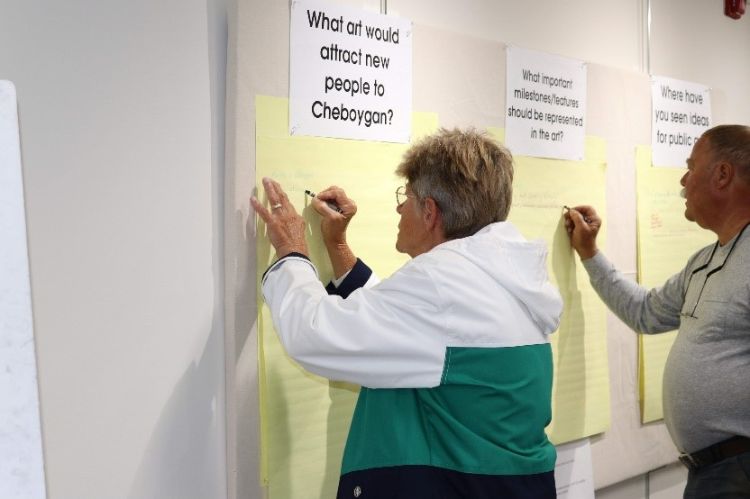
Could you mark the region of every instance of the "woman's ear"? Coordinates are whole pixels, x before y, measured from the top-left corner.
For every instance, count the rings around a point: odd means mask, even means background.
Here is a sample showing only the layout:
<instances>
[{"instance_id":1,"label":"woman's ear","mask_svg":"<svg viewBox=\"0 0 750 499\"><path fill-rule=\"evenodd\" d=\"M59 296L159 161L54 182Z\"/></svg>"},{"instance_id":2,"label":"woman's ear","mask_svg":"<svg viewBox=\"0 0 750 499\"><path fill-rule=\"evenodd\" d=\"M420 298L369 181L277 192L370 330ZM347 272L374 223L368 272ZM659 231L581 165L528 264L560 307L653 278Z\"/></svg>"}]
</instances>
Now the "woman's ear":
<instances>
[{"instance_id":1,"label":"woman's ear","mask_svg":"<svg viewBox=\"0 0 750 499\"><path fill-rule=\"evenodd\" d=\"M422 207L422 218L426 228L432 231L435 227L439 227L442 231L442 219L441 212L439 207L433 198L428 197L423 200Z\"/></svg>"}]
</instances>

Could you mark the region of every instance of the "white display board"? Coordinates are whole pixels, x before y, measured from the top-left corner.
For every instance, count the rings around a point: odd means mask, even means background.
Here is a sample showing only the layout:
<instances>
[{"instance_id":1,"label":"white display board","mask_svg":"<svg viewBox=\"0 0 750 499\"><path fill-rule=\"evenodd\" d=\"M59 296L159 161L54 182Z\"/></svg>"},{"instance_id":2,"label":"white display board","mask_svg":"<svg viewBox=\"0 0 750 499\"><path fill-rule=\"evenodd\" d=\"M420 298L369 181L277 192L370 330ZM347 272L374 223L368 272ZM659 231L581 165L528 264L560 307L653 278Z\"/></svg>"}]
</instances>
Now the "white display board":
<instances>
[{"instance_id":1,"label":"white display board","mask_svg":"<svg viewBox=\"0 0 750 499\"><path fill-rule=\"evenodd\" d=\"M712 124L710 92L708 87L695 83L654 75L651 80L652 100L652 162L654 166L675 167L684 168L686 160L690 155L695 142Z\"/></svg>"},{"instance_id":2,"label":"white display board","mask_svg":"<svg viewBox=\"0 0 750 499\"><path fill-rule=\"evenodd\" d=\"M557 458L555 468L555 482L558 499L595 499L590 439L583 439L557 446Z\"/></svg>"},{"instance_id":3,"label":"white display board","mask_svg":"<svg viewBox=\"0 0 750 499\"><path fill-rule=\"evenodd\" d=\"M506 144L514 154L519 155L574 160L582 160L584 156L587 83L586 64L582 61L565 58L541 52L509 46L507 50L506 73L506 110L505 114Z\"/></svg>"},{"instance_id":4,"label":"white display board","mask_svg":"<svg viewBox=\"0 0 750 499\"><path fill-rule=\"evenodd\" d=\"M41 434L29 272L18 122L15 87L11 82L0 80L0 232L2 239L0 246L0 496L4 499L33 499L46 497Z\"/></svg>"},{"instance_id":5,"label":"white display board","mask_svg":"<svg viewBox=\"0 0 750 499\"><path fill-rule=\"evenodd\" d=\"M367 11L309 0L294 0L291 5L290 32L290 134L406 143L409 141L411 128L412 88L412 28L410 22L400 18L375 14Z\"/></svg>"}]
</instances>

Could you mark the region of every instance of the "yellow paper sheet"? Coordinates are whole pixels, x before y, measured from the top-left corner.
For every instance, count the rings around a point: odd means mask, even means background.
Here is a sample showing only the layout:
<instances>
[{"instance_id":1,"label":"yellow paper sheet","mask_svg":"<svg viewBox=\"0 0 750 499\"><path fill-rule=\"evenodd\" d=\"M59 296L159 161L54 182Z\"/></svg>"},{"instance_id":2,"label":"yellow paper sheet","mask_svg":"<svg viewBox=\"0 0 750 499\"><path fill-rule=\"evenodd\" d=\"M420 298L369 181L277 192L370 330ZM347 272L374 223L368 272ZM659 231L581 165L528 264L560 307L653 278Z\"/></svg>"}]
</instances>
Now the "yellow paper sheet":
<instances>
[{"instance_id":1,"label":"yellow paper sheet","mask_svg":"<svg viewBox=\"0 0 750 499\"><path fill-rule=\"evenodd\" d=\"M562 203L589 203L604 209L604 143L594 140L589 143L586 162L570 162L517 158L515 192L511 218L529 238L544 238L550 248L550 274L561 286L567 304L561 330L553 336L556 366L553 409L555 421L548 429L556 444L604 431L609 423L609 406L604 308L588 289L588 281L572 253L561 225ZM403 182L392 173L408 145L288 136L286 99L262 97L256 98L256 156L257 180L269 175L279 181L308 222L311 255L325 283L332 274L318 231L318 220L304 195L304 189L319 190L334 182L344 188L358 204L358 213L348 231L352 246L382 278L390 274L407 260L394 249L397 220L394 189ZM269 499L334 497L337 484L341 457L358 389L342 383L333 383L305 372L285 355L271 324L270 315L261 298L258 321L261 388L262 479L269 489ZM414 113L414 138L433 132L437 127L436 115ZM275 258L265 237L257 237L259 276ZM562 196L559 185L570 185ZM257 231L262 234L265 228L260 221ZM501 129L492 132L502 138Z\"/></svg>"},{"instance_id":2,"label":"yellow paper sheet","mask_svg":"<svg viewBox=\"0 0 750 499\"><path fill-rule=\"evenodd\" d=\"M548 268L551 279L559 289L564 301L564 310L560 328L552 337L555 368L553 392L553 420L547 431L551 440L558 444L578 439L605 431L610 423L609 384L606 325L606 308L591 287L587 274L571 247L563 223L563 205L593 205L602 218L606 219L605 179L606 161L606 148L603 140L587 136L585 161L567 161L515 156L514 197L509 218L528 239L544 239L549 250ZM490 129L491 134L503 142L503 129ZM606 223L597 239L603 243L606 239Z\"/></svg>"},{"instance_id":3,"label":"yellow paper sheet","mask_svg":"<svg viewBox=\"0 0 750 499\"><path fill-rule=\"evenodd\" d=\"M715 241L714 234L700 228L697 224L687 221L684 217L685 204L679 193L681 188L680 181L686 170L674 168L659 168L651 166L651 147L641 146L636 150L637 176L637 224L638 282L648 288L659 287L670 277L682 269L691 255L701 248ZM677 332L670 332L662 335L639 335L639 383L642 419L644 423L662 419L662 383L664 364Z\"/></svg>"},{"instance_id":4,"label":"yellow paper sheet","mask_svg":"<svg viewBox=\"0 0 750 499\"><path fill-rule=\"evenodd\" d=\"M272 177L281 183L295 207L305 216L309 227L308 242L311 258L317 267L322 281L329 282L331 275L330 264L319 233L319 219L304 194L305 188L316 192L335 183L357 202L358 211L348 230L348 240L357 253L381 278L386 277L403 264L408 257L396 252L394 245L398 221L396 210L395 189L404 182L393 173L408 145L348 140L289 136L287 121L287 98L256 97L256 178ZM342 453L359 387L329 381L306 372L286 356L271 323L270 314L259 293L259 324L261 379L261 401L262 477L269 490L269 499L289 499L334 497L338 483ZM437 130L437 115L414 112L412 140ZM259 277L275 257L267 239L259 236L257 242ZM257 233L262 234L266 227L259 221ZM259 199L264 200L266 195L259 186Z\"/></svg>"}]
</instances>

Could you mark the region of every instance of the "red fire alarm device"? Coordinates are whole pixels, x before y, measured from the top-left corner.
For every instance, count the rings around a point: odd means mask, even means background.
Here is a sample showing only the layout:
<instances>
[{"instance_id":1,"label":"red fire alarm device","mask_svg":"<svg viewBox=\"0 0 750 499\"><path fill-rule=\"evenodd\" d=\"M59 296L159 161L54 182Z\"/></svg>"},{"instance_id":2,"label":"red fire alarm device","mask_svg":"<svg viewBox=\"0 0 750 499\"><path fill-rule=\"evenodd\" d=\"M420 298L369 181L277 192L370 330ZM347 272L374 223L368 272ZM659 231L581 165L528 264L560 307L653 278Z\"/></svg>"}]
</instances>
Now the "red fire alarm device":
<instances>
[{"instance_id":1,"label":"red fire alarm device","mask_svg":"<svg viewBox=\"0 0 750 499\"><path fill-rule=\"evenodd\" d=\"M725 0L724 10L725 15L733 19L740 19L745 12L746 8L746 0Z\"/></svg>"}]
</instances>

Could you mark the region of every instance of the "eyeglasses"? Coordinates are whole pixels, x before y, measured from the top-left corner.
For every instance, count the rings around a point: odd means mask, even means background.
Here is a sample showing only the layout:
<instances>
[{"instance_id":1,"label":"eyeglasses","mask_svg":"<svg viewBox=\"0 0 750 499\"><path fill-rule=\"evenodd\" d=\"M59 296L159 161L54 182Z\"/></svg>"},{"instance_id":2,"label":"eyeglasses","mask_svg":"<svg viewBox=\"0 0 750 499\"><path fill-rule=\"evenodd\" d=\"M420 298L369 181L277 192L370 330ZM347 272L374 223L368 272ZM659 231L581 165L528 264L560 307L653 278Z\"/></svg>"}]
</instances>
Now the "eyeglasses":
<instances>
[{"instance_id":1,"label":"eyeglasses","mask_svg":"<svg viewBox=\"0 0 750 499\"><path fill-rule=\"evenodd\" d=\"M723 269L726 263L733 251L742 234L750 224L747 224L736 237L729 250L724 257L724 261L710 271L708 269L719 246L719 242L717 241L706 263L694 269L688 279L683 298L683 308L680 313L681 317L697 319L695 315L698 305L701 301L701 297L709 278ZM700 289L694 302L687 302L687 296L693 277L697 274L705 271L706 273ZM693 304L691 311L690 304Z\"/></svg>"},{"instance_id":2,"label":"eyeglasses","mask_svg":"<svg viewBox=\"0 0 750 499\"><path fill-rule=\"evenodd\" d=\"M396 189L395 194L396 194L397 206L399 206L406 202L407 198L416 198L416 195L406 193L406 186L401 186Z\"/></svg>"}]
</instances>

